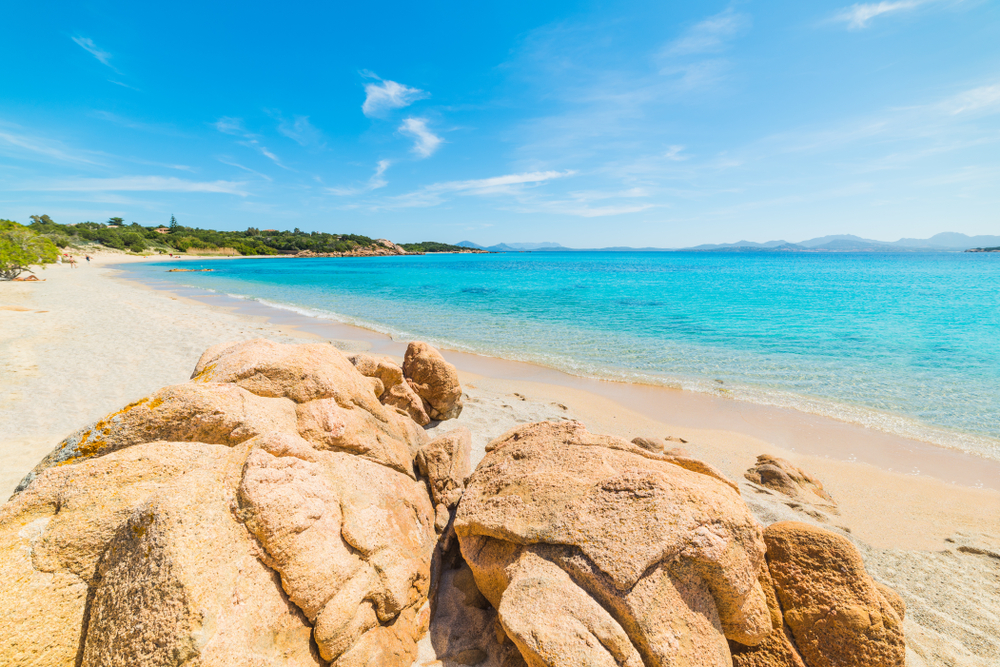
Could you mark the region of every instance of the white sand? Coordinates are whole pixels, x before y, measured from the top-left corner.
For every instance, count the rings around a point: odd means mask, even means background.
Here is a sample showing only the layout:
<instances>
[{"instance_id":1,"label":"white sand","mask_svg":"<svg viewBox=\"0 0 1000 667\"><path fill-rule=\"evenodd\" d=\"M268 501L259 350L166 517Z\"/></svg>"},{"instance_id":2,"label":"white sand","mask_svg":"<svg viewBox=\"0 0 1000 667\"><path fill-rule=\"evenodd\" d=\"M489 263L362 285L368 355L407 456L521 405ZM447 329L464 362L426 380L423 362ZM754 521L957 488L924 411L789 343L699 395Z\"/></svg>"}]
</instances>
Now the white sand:
<instances>
[{"instance_id":1,"label":"white sand","mask_svg":"<svg viewBox=\"0 0 1000 667\"><path fill-rule=\"evenodd\" d=\"M690 452L715 464L738 481L760 452L784 457L819 477L840 505L841 515L817 519L793 508L780 497L761 493L743 481L743 494L762 521L796 518L850 533L862 550L873 574L902 593L909 607L906 626L911 664L1000 666L1000 492L945 483L928 476L906 476L868 465L797 453L789 445L800 427L789 427L782 441L771 441L740 431L715 429L710 407L679 425L663 423L603 396L577 388L461 372L468 398L461 418L436 428L467 425L474 434L477 462L487 442L518 423L548 419L579 419L592 431L631 437L647 435L684 437ZM230 340L263 337L282 342L317 341L304 327L275 326L267 317L250 317L150 289L116 277L108 262L145 261L121 256L101 257L76 269L58 265L38 273L45 283L0 283L0 498L8 496L20 479L67 434L161 387L186 381L201 353L211 345ZM864 446L866 436L874 443L879 434L852 431L852 446ZM774 411L767 419L782 418Z\"/></svg>"}]
</instances>

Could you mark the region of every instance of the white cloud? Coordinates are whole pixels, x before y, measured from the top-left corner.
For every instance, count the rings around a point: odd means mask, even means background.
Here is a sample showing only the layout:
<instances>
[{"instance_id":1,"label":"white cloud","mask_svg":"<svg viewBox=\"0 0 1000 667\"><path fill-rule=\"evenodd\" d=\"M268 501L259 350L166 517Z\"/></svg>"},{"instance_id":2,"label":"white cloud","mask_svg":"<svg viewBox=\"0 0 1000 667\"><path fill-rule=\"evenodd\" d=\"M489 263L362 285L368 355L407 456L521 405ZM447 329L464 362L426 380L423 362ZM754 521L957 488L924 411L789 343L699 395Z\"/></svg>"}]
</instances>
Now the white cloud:
<instances>
[{"instance_id":1,"label":"white cloud","mask_svg":"<svg viewBox=\"0 0 1000 667\"><path fill-rule=\"evenodd\" d=\"M96 58L99 62L115 70L114 66L110 64L110 59L112 58L112 54L101 49L94 43L92 39L84 37L72 37L73 41Z\"/></svg>"},{"instance_id":2,"label":"white cloud","mask_svg":"<svg viewBox=\"0 0 1000 667\"><path fill-rule=\"evenodd\" d=\"M652 204L643 204L641 205L627 205L592 207L588 206L568 207L560 207L556 212L583 217L603 217L620 215L644 211L654 207Z\"/></svg>"},{"instance_id":3,"label":"white cloud","mask_svg":"<svg viewBox=\"0 0 1000 667\"><path fill-rule=\"evenodd\" d=\"M668 44L664 50L664 55L671 56L678 56L711 53L716 53L724 50L728 45L730 41L749 27L751 21L748 15L736 12L730 8L695 25L678 38Z\"/></svg>"},{"instance_id":4,"label":"white cloud","mask_svg":"<svg viewBox=\"0 0 1000 667\"><path fill-rule=\"evenodd\" d=\"M431 192L452 192L482 195L503 192L509 192L513 186L542 183L547 181L572 175L574 171L542 171L507 175L482 179L444 182L426 186L423 190Z\"/></svg>"},{"instance_id":5,"label":"white cloud","mask_svg":"<svg viewBox=\"0 0 1000 667\"><path fill-rule=\"evenodd\" d=\"M392 164L391 160L384 159L378 162L374 173L365 185L357 187L335 187L327 188L327 192L340 196L349 196L368 192L385 187L388 183L383 177L384 173Z\"/></svg>"},{"instance_id":6,"label":"white cloud","mask_svg":"<svg viewBox=\"0 0 1000 667\"><path fill-rule=\"evenodd\" d=\"M103 192L110 191L145 191L217 193L244 196L250 194L243 189L244 182L222 181L202 182L185 180L174 177L146 176L127 176L110 178L89 178L71 179L23 189L39 191Z\"/></svg>"},{"instance_id":7,"label":"white cloud","mask_svg":"<svg viewBox=\"0 0 1000 667\"><path fill-rule=\"evenodd\" d=\"M229 117L222 117L212 125L220 132L227 134L245 136L249 136L249 132L244 128L242 119Z\"/></svg>"},{"instance_id":8,"label":"white cloud","mask_svg":"<svg viewBox=\"0 0 1000 667\"><path fill-rule=\"evenodd\" d=\"M384 80L371 73L364 73L368 77L377 79L378 83L369 83L365 85L366 98L361 108L366 117L380 117L390 110L406 107L418 100L428 97L429 93L419 89L406 86L390 80Z\"/></svg>"},{"instance_id":9,"label":"white cloud","mask_svg":"<svg viewBox=\"0 0 1000 667\"><path fill-rule=\"evenodd\" d=\"M380 160L377 164L375 172L369 182L371 189L376 189L386 186L387 182L383 177L384 172L391 166L392 162L389 160Z\"/></svg>"},{"instance_id":10,"label":"white cloud","mask_svg":"<svg viewBox=\"0 0 1000 667\"><path fill-rule=\"evenodd\" d=\"M412 192L391 199L373 208L397 208L434 206L444 201L446 195L450 194L483 196L505 194L517 194L523 191L525 186L542 184L548 181L573 175L575 171L540 171L506 175L481 179L442 182L429 185Z\"/></svg>"},{"instance_id":11,"label":"white cloud","mask_svg":"<svg viewBox=\"0 0 1000 667\"><path fill-rule=\"evenodd\" d=\"M682 161L688 159L688 156L679 154L684 150L685 147L680 145L672 145L664 155L666 159L674 161Z\"/></svg>"},{"instance_id":12,"label":"white cloud","mask_svg":"<svg viewBox=\"0 0 1000 667\"><path fill-rule=\"evenodd\" d=\"M680 91L688 91L707 88L725 79L726 75L731 68L731 63L726 59L718 58L704 60L663 67L659 73L666 76L676 75L676 88Z\"/></svg>"},{"instance_id":13,"label":"white cloud","mask_svg":"<svg viewBox=\"0 0 1000 667\"><path fill-rule=\"evenodd\" d=\"M255 175L268 181L273 181L273 178L236 162L231 161L221 158L217 158L220 163L235 167Z\"/></svg>"},{"instance_id":14,"label":"white cloud","mask_svg":"<svg viewBox=\"0 0 1000 667\"><path fill-rule=\"evenodd\" d=\"M97 161L72 152L68 149L55 144L54 142L20 134L16 134L0 130L0 143L5 143L16 148L62 162L95 165L102 164Z\"/></svg>"},{"instance_id":15,"label":"white cloud","mask_svg":"<svg viewBox=\"0 0 1000 667\"><path fill-rule=\"evenodd\" d=\"M660 50L657 58L662 65L658 74L674 78L671 93L710 89L725 79L732 66L728 59L714 55L728 50L734 40L749 29L752 21L747 14L737 13L731 8L706 19L689 28L678 38L668 43Z\"/></svg>"},{"instance_id":16,"label":"white cloud","mask_svg":"<svg viewBox=\"0 0 1000 667\"><path fill-rule=\"evenodd\" d=\"M867 27L871 19L883 14L904 10L912 9L923 3L919 0L899 0L892 2L881 2L869 4L856 4L845 9L833 17L833 21L846 22L849 29L861 29Z\"/></svg>"},{"instance_id":17,"label":"white cloud","mask_svg":"<svg viewBox=\"0 0 1000 667\"><path fill-rule=\"evenodd\" d=\"M112 79L108 79L108 81L114 84L136 91L140 91L141 90L135 87L120 81Z\"/></svg>"},{"instance_id":18,"label":"white cloud","mask_svg":"<svg viewBox=\"0 0 1000 667\"><path fill-rule=\"evenodd\" d=\"M303 146L317 145L322 144L323 137L321 132L309 122L308 116L295 116L293 121L289 121L279 116L278 132Z\"/></svg>"},{"instance_id":19,"label":"white cloud","mask_svg":"<svg viewBox=\"0 0 1000 667\"><path fill-rule=\"evenodd\" d=\"M278 166L289 171L295 171L287 166L271 151L258 140L257 136L245 129L242 119L230 117L222 117L213 124L216 129L225 134L243 137L243 141L237 143L257 151L272 161Z\"/></svg>"},{"instance_id":20,"label":"white cloud","mask_svg":"<svg viewBox=\"0 0 1000 667\"><path fill-rule=\"evenodd\" d=\"M427 127L427 120L422 118L409 117L404 120L398 131L413 138L415 142L413 147L413 151L424 158L428 157L435 152L443 140L432 132Z\"/></svg>"},{"instance_id":21,"label":"white cloud","mask_svg":"<svg viewBox=\"0 0 1000 667\"><path fill-rule=\"evenodd\" d=\"M981 111L1000 110L1000 83L978 87L955 96L942 104L942 108L948 113L952 115L975 111Z\"/></svg>"},{"instance_id":22,"label":"white cloud","mask_svg":"<svg viewBox=\"0 0 1000 667\"><path fill-rule=\"evenodd\" d=\"M290 171L295 171L287 166L272 152L265 146L261 144L256 138L249 138L245 141L237 142L243 145L256 150L269 159L281 168Z\"/></svg>"}]
</instances>

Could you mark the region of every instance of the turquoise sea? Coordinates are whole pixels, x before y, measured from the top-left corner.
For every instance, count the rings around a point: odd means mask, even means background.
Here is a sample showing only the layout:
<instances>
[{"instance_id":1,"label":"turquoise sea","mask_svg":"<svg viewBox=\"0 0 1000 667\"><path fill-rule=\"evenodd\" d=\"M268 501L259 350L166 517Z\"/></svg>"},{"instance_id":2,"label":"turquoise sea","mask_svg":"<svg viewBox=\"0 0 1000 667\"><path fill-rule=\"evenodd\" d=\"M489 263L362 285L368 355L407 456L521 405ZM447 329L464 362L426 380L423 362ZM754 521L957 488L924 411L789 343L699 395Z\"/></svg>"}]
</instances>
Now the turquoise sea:
<instances>
[{"instance_id":1,"label":"turquoise sea","mask_svg":"<svg viewBox=\"0 0 1000 667\"><path fill-rule=\"evenodd\" d=\"M205 273L165 273L166 264L128 265L136 277L213 291L377 330L402 339L417 338L445 347L542 364L579 375L680 387L760 403L792 407L1000 459L1000 254L922 253L535 252L503 254L277 260L255 259L185 263L184 267L214 269Z\"/></svg>"}]
</instances>

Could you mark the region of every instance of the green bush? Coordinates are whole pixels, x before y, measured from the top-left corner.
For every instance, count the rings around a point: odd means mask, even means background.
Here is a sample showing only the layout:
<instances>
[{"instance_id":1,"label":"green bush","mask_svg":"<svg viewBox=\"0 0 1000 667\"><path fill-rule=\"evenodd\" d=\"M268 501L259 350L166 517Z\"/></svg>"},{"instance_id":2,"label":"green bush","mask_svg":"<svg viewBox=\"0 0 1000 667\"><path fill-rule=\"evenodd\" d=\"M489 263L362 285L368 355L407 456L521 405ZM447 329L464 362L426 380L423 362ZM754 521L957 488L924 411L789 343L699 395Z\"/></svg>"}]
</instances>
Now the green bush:
<instances>
[{"instance_id":1,"label":"green bush","mask_svg":"<svg viewBox=\"0 0 1000 667\"><path fill-rule=\"evenodd\" d=\"M25 272L33 273L30 268L34 265L43 266L56 261L59 255L57 247L52 241L13 221L0 219L0 280L12 280Z\"/></svg>"},{"instance_id":2,"label":"green bush","mask_svg":"<svg viewBox=\"0 0 1000 667\"><path fill-rule=\"evenodd\" d=\"M140 252L147 247L145 236L139 233L130 231L120 235L121 240L128 249L134 252Z\"/></svg>"}]
</instances>

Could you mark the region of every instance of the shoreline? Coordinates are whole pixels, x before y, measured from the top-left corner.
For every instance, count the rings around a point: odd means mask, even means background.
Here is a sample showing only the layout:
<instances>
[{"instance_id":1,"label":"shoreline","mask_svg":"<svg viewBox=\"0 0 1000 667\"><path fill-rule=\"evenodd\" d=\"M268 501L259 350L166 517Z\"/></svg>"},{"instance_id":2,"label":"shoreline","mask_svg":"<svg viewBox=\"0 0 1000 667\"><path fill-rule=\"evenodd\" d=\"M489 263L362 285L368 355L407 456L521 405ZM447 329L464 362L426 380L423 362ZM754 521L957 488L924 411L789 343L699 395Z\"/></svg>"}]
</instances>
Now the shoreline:
<instances>
[{"instance_id":1,"label":"shoreline","mask_svg":"<svg viewBox=\"0 0 1000 667\"><path fill-rule=\"evenodd\" d=\"M921 475L900 474L898 462L911 465L933 446L899 439L897 449L882 447L880 433L819 418L796 419L792 413L679 391L583 380L537 366L445 351L446 358L457 366L468 399L461 418L437 425L443 431L466 425L474 434L474 466L487 442L518 423L576 418L591 431L632 439L637 436L670 436L687 441L681 446L744 485L743 475L761 453L784 458L819 478L841 508L834 525L877 547L939 551L956 532L1000 534L1000 491L986 479L982 488L940 480L947 466L920 462ZM361 329L308 318L274 317L276 312L248 301L255 313L240 311L218 295L197 299L132 281L109 265L125 263L120 256L100 259L72 271L68 265L48 268L45 283L4 283L0 289L0 393L0 457L4 462L0 487L4 499L24 475L66 436L106 415L165 386L186 382L198 358L208 347L223 342L261 337L284 343L328 341L345 350L385 353L399 359L406 344ZM842 460L832 454L843 447L857 447L859 451L883 451L892 463ZM984 459L960 454L952 463L960 473L981 474ZM743 491L748 502L754 501L753 491Z\"/></svg>"},{"instance_id":2,"label":"shoreline","mask_svg":"<svg viewBox=\"0 0 1000 667\"><path fill-rule=\"evenodd\" d=\"M638 411L650 418L693 429L709 420L721 430L739 432L771 443L789 451L854 463L866 463L890 472L913 476L927 475L950 484L1000 490L1000 461L974 451L910 433L902 433L870 425L871 420L850 420L822 411L811 411L773 401L752 401L740 396L724 396L696 389L624 379L579 375L534 361L505 358L454 347L446 341L426 339L448 353L458 370L510 381L529 381L592 392L624 406L639 406ZM406 342L398 342L387 328L375 329L341 314L310 314L307 308L226 294L212 289L177 285L168 281L145 280L123 265L119 278L154 290L168 292L200 304L222 308L239 315L264 319L274 325L325 339L360 339L371 345L374 352L401 358ZM845 404L844 409L910 423L908 417ZM984 437L927 425L925 429L952 435L957 439Z\"/></svg>"}]
</instances>

